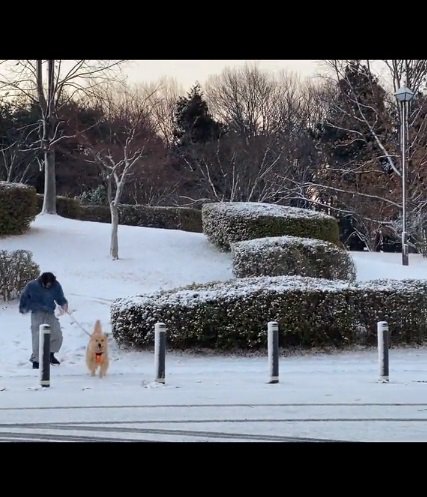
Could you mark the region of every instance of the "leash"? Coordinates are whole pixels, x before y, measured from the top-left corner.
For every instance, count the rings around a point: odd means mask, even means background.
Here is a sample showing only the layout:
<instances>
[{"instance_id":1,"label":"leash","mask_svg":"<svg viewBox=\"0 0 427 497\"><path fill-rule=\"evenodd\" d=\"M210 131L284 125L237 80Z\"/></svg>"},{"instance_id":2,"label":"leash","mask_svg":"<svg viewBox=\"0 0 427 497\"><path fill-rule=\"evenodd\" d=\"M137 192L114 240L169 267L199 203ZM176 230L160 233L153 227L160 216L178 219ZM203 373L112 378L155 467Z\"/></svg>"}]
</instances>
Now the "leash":
<instances>
[{"instance_id":1,"label":"leash","mask_svg":"<svg viewBox=\"0 0 427 497\"><path fill-rule=\"evenodd\" d=\"M68 311L65 313L68 314L74 323L78 325L81 329L83 331L89 336L91 336L91 334L78 322L72 314L72 312Z\"/></svg>"}]
</instances>

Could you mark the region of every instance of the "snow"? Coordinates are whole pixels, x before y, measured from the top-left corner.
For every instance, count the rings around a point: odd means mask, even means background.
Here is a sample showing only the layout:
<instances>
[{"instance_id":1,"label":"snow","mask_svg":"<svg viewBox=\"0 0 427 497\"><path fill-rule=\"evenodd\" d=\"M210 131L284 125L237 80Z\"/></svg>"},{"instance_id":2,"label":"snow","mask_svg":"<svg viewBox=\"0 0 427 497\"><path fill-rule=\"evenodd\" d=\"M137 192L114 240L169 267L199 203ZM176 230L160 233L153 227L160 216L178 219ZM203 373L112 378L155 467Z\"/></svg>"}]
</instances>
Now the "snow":
<instances>
[{"instance_id":1,"label":"snow","mask_svg":"<svg viewBox=\"0 0 427 497\"><path fill-rule=\"evenodd\" d=\"M194 305L214 299L228 300L237 295L246 295L257 294L263 291L276 291L281 293L289 289L299 289L303 290L308 288L312 289L327 290L331 292L337 291L343 288L352 287L346 281L335 281L318 278L309 278L297 276L278 276L272 277L240 278L225 282L220 282L207 285L207 288L181 289L172 293L161 291L123 299L115 304L123 310L136 304L139 305L149 303L155 301L161 304L163 300L173 304L183 304L186 306Z\"/></svg>"},{"instance_id":2,"label":"snow","mask_svg":"<svg viewBox=\"0 0 427 497\"><path fill-rule=\"evenodd\" d=\"M427 260L418 254L409 254L409 265L404 267L401 263L401 254L395 253L379 253L357 252L351 252L354 261L357 267L357 279L362 281L374 279L387 279L391 278L400 280L405 279L427 279Z\"/></svg>"},{"instance_id":3,"label":"snow","mask_svg":"<svg viewBox=\"0 0 427 497\"><path fill-rule=\"evenodd\" d=\"M221 203L204 204L204 209L213 209L215 213L219 213L223 215L232 216L244 216L248 218L256 218L263 215L266 215L274 217L287 218L332 219L332 217L320 212L307 209L256 202L219 202Z\"/></svg>"},{"instance_id":4,"label":"snow","mask_svg":"<svg viewBox=\"0 0 427 497\"><path fill-rule=\"evenodd\" d=\"M30 188L29 186L21 183L12 183L4 181L0 181L0 188L2 188L4 190L21 189L25 190Z\"/></svg>"},{"instance_id":5,"label":"snow","mask_svg":"<svg viewBox=\"0 0 427 497\"><path fill-rule=\"evenodd\" d=\"M237 249L256 251L264 250L273 247L278 246L282 247L296 245L303 245L307 247L319 248L326 247L329 249L333 248L337 250L338 248L335 244L322 240L303 237L291 236L280 236L259 238L231 243L232 248Z\"/></svg>"},{"instance_id":6,"label":"snow","mask_svg":"<svg viewBox=\"0 0 427 497\"><path fill-rule=\"evenodd\" d=\"M280 383L268 385L269 373L267 354L218 355L206 352L166 352L166 384L155 383L154 352L119 349L110 335L111 367L106 378L91 377L87 374L84 357L88 336L67 314L60 318L65 342L58 355L61 366L51 367L51 388L40 388L39 371L30 369L30 317L18 313L18 301L0 304L0 440L90 441L94 440L185 441L282 441L329 440L368 441L427 441L426 411L427 365L425 347L391 347L390 352L390 383L379 383L378 353L375 349L327 352L311 351L283 352L280 357ZM232 278L231 254L218 251L203 234L169 230L124 226L119 226L119 261L111 261L109 254L110 228L108 224L77 221L50 215L39 215L25 235L0 238L0 250L30 249L42 271L52 271L61 283L75 319L89 332L98 318L106 332L110 331L110 304L114 299L154 293L194 283L228 280ZM427 260L418 255L409 255L409 267L401 266L401 255L360 252L352 254L358 273L358 280L427 278ZM227 288L244 289L236 282L227 284Z\"/></svg>"}]
</instances>

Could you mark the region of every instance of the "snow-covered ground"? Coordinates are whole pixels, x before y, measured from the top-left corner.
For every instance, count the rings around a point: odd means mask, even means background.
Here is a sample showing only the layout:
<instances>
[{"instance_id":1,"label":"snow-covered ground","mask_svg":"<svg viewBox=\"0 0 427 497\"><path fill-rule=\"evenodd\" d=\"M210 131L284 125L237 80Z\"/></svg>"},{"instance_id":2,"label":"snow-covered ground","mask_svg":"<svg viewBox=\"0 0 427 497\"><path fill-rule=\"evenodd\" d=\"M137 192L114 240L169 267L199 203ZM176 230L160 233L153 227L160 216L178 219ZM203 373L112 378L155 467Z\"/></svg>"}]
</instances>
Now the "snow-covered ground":
<instances>
[{"instance_id":1,"label":"snow-covered ground","mask_svg":"<svg viewBox=\"0 0 427 497\"><path fill-rule=\"evenodd\" d=\"M109 375L103 379L88 377L83 360L88 337L67 315L60 317L64 335L64 344L58 355L63 364L51 368L51 388L39 388L39 371L31 369L29 315L19 315L17 301L0 304L0 440L157 440L180 441L284 441L288 440L427 441L427 371L426 348L391 348L390 353L390 383L378 383L378 361L375 349L329 353L306 353L282 356L280 360L280 384L269 385L266 354L241 356L169 352L166 361L166 385L154 384L153 353L119 350L111 337L111 363ZM119 228L119 261L112 261L109 256L110 225L77 221L54 216L37 216L27 234L0 239L0 250L30 249L42 271L53 271L62 285L74 317L82 327L90 331L96 319L100 319L105 330L110 331L110 303L113 299L198 282L217 281L231 279L231 255L216 250L202 234L168 230L123 226ZM379 278L427 278L427 260L411 253L409 267L402 267L400 254L352 253L360 280Z\"/></svg>"}]
</instances>

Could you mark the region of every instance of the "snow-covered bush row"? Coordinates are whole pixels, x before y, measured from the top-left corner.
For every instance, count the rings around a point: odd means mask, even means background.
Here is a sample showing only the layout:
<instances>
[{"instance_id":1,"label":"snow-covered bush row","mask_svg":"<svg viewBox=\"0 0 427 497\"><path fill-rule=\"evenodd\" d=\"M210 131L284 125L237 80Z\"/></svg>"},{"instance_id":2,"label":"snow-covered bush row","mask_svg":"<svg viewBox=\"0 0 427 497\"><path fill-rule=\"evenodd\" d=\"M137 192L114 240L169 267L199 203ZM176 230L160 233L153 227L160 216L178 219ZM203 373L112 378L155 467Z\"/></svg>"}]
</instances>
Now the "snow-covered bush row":
<instances>
[{"instance_id":1,"label":"snow-covered bush row","mask_svg":"<svg viewBox=\"0 0 427 497\"><path fill-rule=\"evenodd\" d=\"M18 250L9 252L1 249L0 254L0 295L5 302L19 296L20 293L28 282L38 277L40 273L40 268L32 259L32 252L25 250Z\"/></svg>"},{"instance_id":2,"label":"snow-covered bush row","mask_svg":"<svg viewBox=\"0 0 427 497\"><path fill-rule=\"evenodd\" d=\"M35 218L38 212L37 208L36 189L30 186L18 183L12 183L0 181L0 236L5 235L10 235L21 234L28 230L30 224Z\"/></svg>"},{"instance_id":3,"label":"snow-covered bush row","mask_svg":"<svg viewBox=\"0 0 427 497\"><path fill-rule=\"evenodd\" d=\"M353 281L356 275L355 266L349 254L332 243L315 239L289 236L269 237L232 243L231 248L233 259L233 273L237 277L296 275L319 278L348 280Z\"/></svg>"},{"instance_id":4,"label":"snow-covered bush row","mask_svg":"<svg viewBox=\"0 0 427 497\"><path fill-rule=\"evenodd\" d=\"M153 344L155 322L164 322L167 327L167 343L170 348L202 347L215 349L250 348L266 347L266 329L268 321L277 320L280 326L280 345L285 347L292 345L306 347L327 345L364 344L376 344L376 322L384 320L389 322L393 342L420 342L427 337L427 280L393 280L352 284L348 282L293 276L278 276L236 279L225 282L200 285L117 300L112 303L111 314L113 335L119 344L141 347Z\"/></svg>"},{"instance_id":5,"label":"snow-covered bush row","mask_svg":"<svg viewBox=\"0 0 427 497\"><path fill-rule=\"evenodd\" d=\"M220 203L205 203L202 208L202 219L203 231L211 242L224 250L230 250L230 243L245 240L275 236L288 235L306 237L324 240L339 244L339 228L336 218L311 210L263 203L245 202L236 202Z\"/></svg>"},{"instance_id":6,"label":"snow-covered bush row","mask_svg":"<svg viewBox=\"0 0 427 497\"><path fill-rule=\"evenodd\" d=\"M119 206L119 224L124 225L149 227L169 229L176 229L193 232L202 232L201 211L196 209L171 206L170 207L160 206L132 205L123 204ZM57 196L57 213L62 216L67 218L98 222L111 223L110 207L103 205L81 205L78 199ZM43 195L38 195L40 210L43 202Z\"/></svg>"}]
</instances>

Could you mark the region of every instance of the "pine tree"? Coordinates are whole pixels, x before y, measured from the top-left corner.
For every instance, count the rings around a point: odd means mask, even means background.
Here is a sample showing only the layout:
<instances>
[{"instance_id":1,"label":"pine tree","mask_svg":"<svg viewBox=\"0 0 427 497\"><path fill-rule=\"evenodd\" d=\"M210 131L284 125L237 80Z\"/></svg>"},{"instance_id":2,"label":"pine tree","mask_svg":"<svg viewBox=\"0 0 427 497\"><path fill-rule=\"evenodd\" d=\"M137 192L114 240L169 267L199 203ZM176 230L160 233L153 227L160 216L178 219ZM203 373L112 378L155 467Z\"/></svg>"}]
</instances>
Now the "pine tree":
<instances>
[{"instance_id":1,"label":"pine tree","mask_svg":"<svg viewBox=\"0 0 427 497\"><path fill-rule=\"evenodd\" d=\"M190 91L186 97L180 97L176 105L174 138L175 137L177 146L186 146L198 143L206 143L219 138L224 131L223 126L219 123L215 121L209 113L207 102L204 99L199 84L196 84Z\"/></svg>"}]
</instances>

